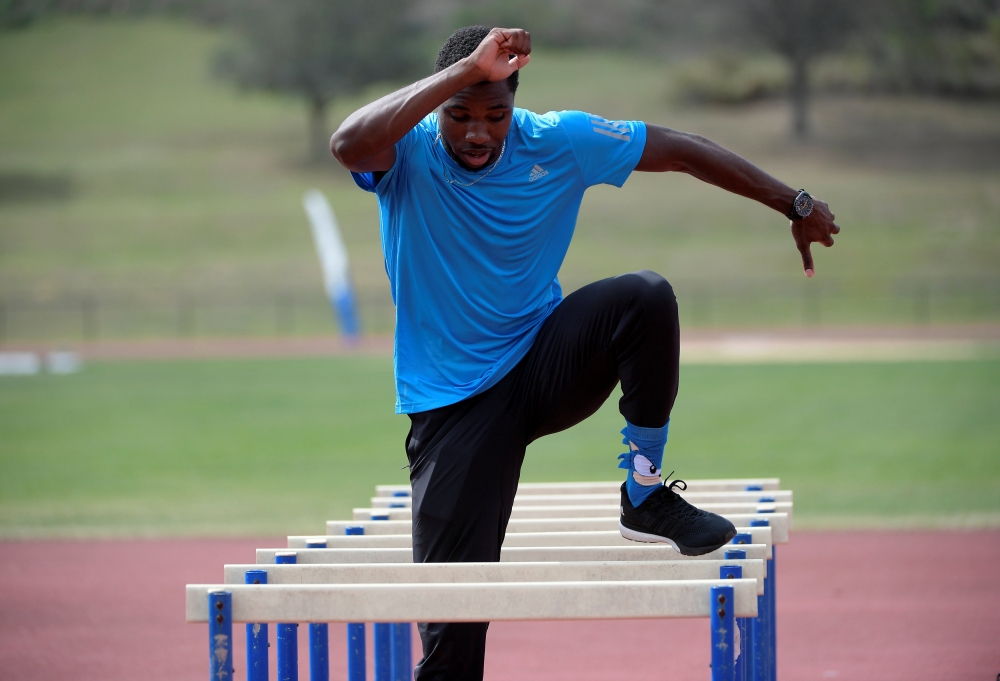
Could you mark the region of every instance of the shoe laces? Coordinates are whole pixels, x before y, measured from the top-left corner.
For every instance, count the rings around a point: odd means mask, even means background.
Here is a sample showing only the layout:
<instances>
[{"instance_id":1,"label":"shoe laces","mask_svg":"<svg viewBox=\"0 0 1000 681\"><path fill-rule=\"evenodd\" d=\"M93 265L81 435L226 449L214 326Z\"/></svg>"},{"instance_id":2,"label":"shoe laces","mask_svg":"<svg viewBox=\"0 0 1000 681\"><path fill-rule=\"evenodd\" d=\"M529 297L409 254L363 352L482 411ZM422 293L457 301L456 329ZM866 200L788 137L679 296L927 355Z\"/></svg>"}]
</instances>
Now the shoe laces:
<instances>
[{"instance_id":1,"label":"shoe laces","mask_svg":"<svg viewBox=\"0 0 1000 681\"><path fill-rule=\"evenodd\" d=\"M669 491L673 492L674 488L676 487L682 491L687 491L687 486L686 482L680 479L676 479L671 482L668 486L666 482L673 475L675 471L671 471L664 479L664 486L666 486Z\"/></svg>"},{"instance_id":2,"label":"shoe laces","mask_svg":"<svg viewBox=\"0 0 1000 681\"><path fill-rule=\"evenodd\" d=\"M686 501L678 494L673 490L676 488L682 491L687 490L687 485L685 481L677 479L670 482L669 485L664 481L663 486L664 492L653 496L651 500L655 499L655 503L665 506L669 506L671 513L683 519L693 519L699 517L703 512L699 509ZM665 477L668 479L675 473L673 471Z\"/></svg>"}]
</instances>

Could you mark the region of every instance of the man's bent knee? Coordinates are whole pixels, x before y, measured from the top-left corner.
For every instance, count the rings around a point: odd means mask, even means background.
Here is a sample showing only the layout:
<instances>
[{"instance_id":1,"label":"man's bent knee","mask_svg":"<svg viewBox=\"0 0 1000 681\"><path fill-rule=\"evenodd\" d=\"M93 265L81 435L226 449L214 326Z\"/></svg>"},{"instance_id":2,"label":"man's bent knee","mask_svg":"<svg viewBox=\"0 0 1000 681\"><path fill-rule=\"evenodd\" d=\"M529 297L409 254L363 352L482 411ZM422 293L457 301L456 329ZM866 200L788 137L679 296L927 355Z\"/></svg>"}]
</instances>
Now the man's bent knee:
<instances>
[{"instance_id":1,"label":"man's bent knee","mask_svg":"<svg viewBox=\"0 0 1000 681\"><path fill-rule=\"evenodd\" d=\"M629 286L630 293L645 304L653 306L664 306L669 309L676 309L676 298L672 286L664 277L650 270L642 270L619 276L620 281Z\"/></svg>"}]
</instances>

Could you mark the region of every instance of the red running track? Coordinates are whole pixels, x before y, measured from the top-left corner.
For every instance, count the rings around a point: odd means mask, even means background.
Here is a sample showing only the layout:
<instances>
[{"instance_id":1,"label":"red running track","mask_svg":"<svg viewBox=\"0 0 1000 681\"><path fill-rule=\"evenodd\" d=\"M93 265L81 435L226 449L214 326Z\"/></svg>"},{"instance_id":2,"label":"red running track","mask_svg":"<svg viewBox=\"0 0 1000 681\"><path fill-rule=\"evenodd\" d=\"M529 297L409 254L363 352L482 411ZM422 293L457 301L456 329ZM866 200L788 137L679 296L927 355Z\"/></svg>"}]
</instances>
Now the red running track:
<instances>
[{"instance_id":1,"label":"red running track","mask_svg":"<svg viewBox=\"0 0 1000 681\"><path fill-rule=\"evenodd\" d=\"M783 680L994 681L1000 670L1000 531L978 532L799 532L778 553L779 673ZM0 543L0 680L27 681L204 680L207 672L206 627L184 623L183 585L221 581L223 563L253 562L256 546L279 545L275 539L252 540L57 541ZM659 679L704 681L709 678L707 621L701 620L522 623L497 623L490 628L486 679L640 681ZM331 679L344 679L344 628L331 624ZM236 679L245 678L242 636L237 638ZM308 678L305 649L300 651L301 678Z\"/></svg>"}]
</instances>

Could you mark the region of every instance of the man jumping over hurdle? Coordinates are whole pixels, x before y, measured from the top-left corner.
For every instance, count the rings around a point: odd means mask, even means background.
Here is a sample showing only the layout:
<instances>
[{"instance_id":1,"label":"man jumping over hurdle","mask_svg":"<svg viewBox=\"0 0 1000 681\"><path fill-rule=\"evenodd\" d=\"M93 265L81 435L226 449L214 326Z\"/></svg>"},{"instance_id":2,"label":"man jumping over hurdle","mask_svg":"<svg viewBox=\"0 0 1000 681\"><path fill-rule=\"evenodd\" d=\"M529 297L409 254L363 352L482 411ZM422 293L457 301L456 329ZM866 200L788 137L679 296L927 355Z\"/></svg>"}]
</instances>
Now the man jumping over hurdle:
<instances>
[{"instance_id":1,"label":"man jumping over hurdle","mask_svg":"<svg viewBox=\"0 0 1000 681\"><path fill-rule=\"evenodd\" d=\"M416 562L498 562L527 444L536 439L569 428L596 412L620 381L627 450L619 467L629 469L622 488L620 526L623 536L639 541L668 543L687 556L715 551L735 535L735 527L727 519L691 506L661 479L661 464L678 383L679 331L677 304L669 282L653 272L639 271L592 283L563 298L557 274L569 246L585 189L600 183L622 186L632 171L678 171L769 206L787 218L807 276L814 274L810 244L830 246L839 230L827 205L773 178L749 162L706 139L638 121L611 121L579 110L537 114L513 106L519 70L530 62L531 40L528 31L474 26L455 31L438 53L434 74L359 109L346 119L331 139L331 151L362 188L377 194L384 256L396 308L395 375L398 413L407 413L412 423L405 445L412 487L413 549ZM482 679L488 623L419 625L424 655L416 670L417 681Z\"/></svg>"}]
</instances>

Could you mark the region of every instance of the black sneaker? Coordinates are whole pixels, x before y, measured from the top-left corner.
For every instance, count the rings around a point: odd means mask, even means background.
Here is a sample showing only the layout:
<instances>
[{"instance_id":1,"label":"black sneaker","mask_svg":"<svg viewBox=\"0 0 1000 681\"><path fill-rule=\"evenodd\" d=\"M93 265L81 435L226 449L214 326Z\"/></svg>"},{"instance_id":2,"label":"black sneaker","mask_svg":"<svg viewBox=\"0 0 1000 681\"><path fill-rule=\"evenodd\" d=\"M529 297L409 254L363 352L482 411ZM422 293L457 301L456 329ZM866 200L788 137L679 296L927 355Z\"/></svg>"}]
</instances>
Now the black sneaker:
<instances>
[{"instance_id":1,"label":"black sneaker","mask_svg":"<svg viewBox=\"0 0 1000 681\"><path fill-rule=\"evenodd\" d=\"M630 500L624 482L621 488L621 502L620 531L623 537L640 542L667 543L683 555L696 556L712 552L726 544L736 535L736 529L730 521L718 515L694 507L673 491L674 486L683 485L682 490L687 488L683 481L675 480L668 485L664 484L651 494L638 508L634 508Z\"/></svg>"}]
</instances>

